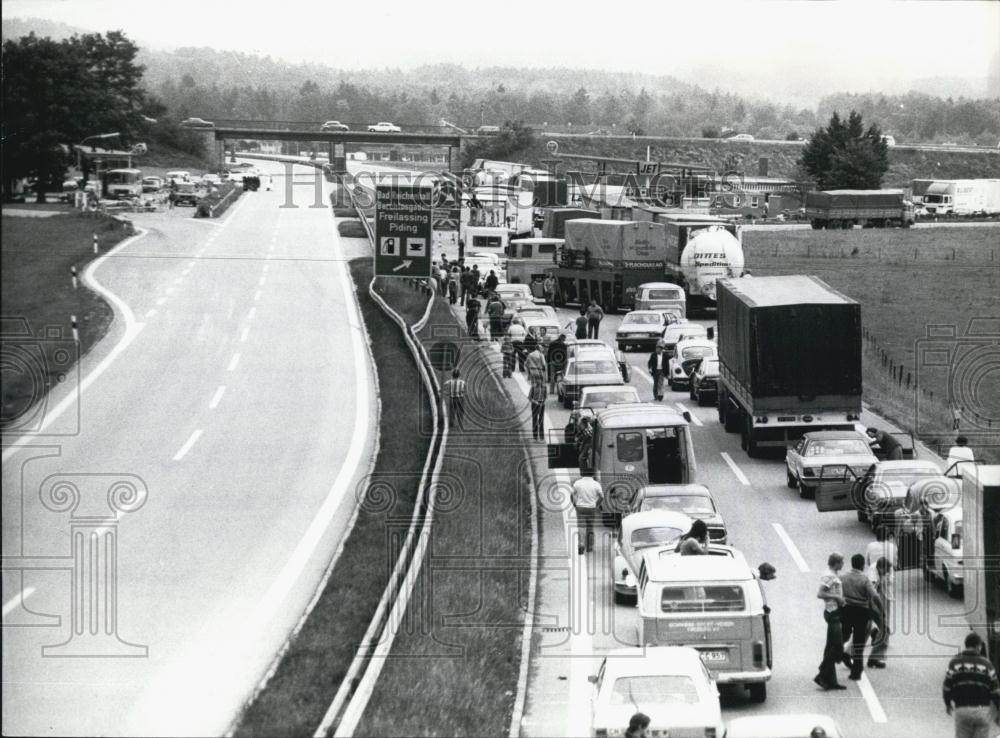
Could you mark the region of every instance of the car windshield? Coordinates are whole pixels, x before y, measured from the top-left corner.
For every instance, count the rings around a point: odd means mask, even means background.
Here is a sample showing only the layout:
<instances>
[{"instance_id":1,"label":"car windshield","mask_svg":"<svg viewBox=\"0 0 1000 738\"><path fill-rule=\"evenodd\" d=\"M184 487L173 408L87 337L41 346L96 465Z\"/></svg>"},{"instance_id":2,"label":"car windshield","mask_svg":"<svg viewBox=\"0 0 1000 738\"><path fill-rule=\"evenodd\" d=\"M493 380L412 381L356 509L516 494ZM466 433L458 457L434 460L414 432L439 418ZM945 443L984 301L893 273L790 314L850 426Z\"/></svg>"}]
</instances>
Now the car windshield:
<instances>
[{"instance_id":1,"label":"car windshield","mask_svg":"<svg viewBox=\"0 0 1000 738\"><path fill-rule=\"evenodd\" d=\"M691 346L693 347L684 348L681 353L684 360L702 358L715 355L715 348L712 346Z\"/></svg>"},{"instance_id":2,"label":"car windshield","mask_svg":"<svg viewBox=\"0 0 1000 738\"><path fill-rule=\"evenodd\" d=\"M661 316L656 314L628 314L622 323L629 324L658 325L663 322Z\"/></svg>"},{"instance_id":3,"label":"car windshield","mask_svg":"<svg viewBox=\"0 0 1000 738\"><path fill-rule=\"evenodd\" d=\"M684 675L643 675L641 676L620 677L614 681L610 698L610 705L665 704L696 704L700 701L697 688L692 678Z\"/></svg>"},{"instance_id":4,"label":"car windshield","mask_svg":"<svg viewBox=\"0 0 1000 738\"><path fill-rule=\"evenodd\" d=\"M810 442L806 450L806 457L849 455L862 455L871 453L868 444L860 439L826 439L828 440L814 441Z\"/></svg>"},{"instance_id":5,"label":"car windshield","mask_svg":"<svg viewBox=\"0 0 1000 738\"><path fill-rule=\"evenodd\" d=\"M652 289L647 292L646 299L657 300L677 300L681 299L681 294L679 290L667 289Z\"/></svg>"},{"instance_id":6,"label":"car windshield","mask_svg":"<svg viewBox=\"0 0 1000 738\"><path fill-rule=\"evenodd\" d=\"M546 314L544 310L540 308L536 307L522 307L518 312L523 316L545 316Z\"/></svg>"},{"instance_id":7,"label":"car windshield","mask_svg":"<svg viewBox=\"0 0 1000 738\"><path fill-rule=\"evenodd\" d=\"M633 531L630 540L632 547L637 549L647 547L665 545L674 543L683 535L685 531L674 527L664 526L656 526L658 527L640 528Z\"/></svg>"},{"instance_id":8,"label":"car windshield","mask_svg":"<svg viewBox=\"0 0 1000 738\"><path fill-rule=\"evenodd\" d=\"M878 481L893 485L900 485L908 487L918 481L934 477L943 477L940 471L935 468L904 468L902 469L888 469L877 472L875 479Z\"/></svg>"},{"instance_id":9,"label":"car windshield","mask_svg":"<svg viewBox=\"0 0 1000 738\"><path fill-rule=\"evenodd\" d=\"M706 335L705 329L696 325L685 325L681 326L668 327L666 336L668 340L679 341L683 336L696 337L702 337Z\"/></svg>"},{"instance_id":10,"label":"car windshield","mask_svg":"<svg viewBox=\"0 0 1000 738\"><path fill-rule=\"evenodd\" d=\"M611 391L607 391L587 393L580 403L584 406L591 406L615 404L639 402L638 394L634 390L621 392Z\"/></svg>"},{"instance_id":11,"label":"car windshield","mask_svg":"<svg viewBox=\"0 0 1000 738\"><path fill-rule=\"evenodd\" d=\"M715 512L715 507L710 497L691 495L658 495L644 498L641 507L642 511L659 509L682 512L686 514L711 514Z\"/></svg>"},{"instance_id":12,"label":"car windshield","mask_svg":"<svg viewBox=\"0 0 1000 738\"><path fill-rule=\"evenodd\" d=\"M664 586L661 595L661 610L666 613L681 612L720 612L741 611L745 609L745 601L742 587L738 585L690 585L686 586Z\"/></svg>"},{"instance_id":13,"label":"car windshield","mask_svg":"<svg viewBox=\"0 0 1000 738\"><path fill-rule=\"evenodd\" d=\"M585 360L576 362L575 367L576 374L609 374L618 372L614 361L606 360Z\"/></svg>"}]
</instances>

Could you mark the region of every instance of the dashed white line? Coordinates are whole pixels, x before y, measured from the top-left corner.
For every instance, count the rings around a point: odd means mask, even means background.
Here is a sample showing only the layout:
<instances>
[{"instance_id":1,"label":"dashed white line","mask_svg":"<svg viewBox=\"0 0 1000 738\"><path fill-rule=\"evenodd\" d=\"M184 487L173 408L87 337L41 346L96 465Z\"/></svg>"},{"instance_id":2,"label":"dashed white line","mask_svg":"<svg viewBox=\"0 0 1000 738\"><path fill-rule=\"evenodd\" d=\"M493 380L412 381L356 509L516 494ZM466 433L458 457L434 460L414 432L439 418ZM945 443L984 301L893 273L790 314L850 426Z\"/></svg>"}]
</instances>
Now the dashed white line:
<instances>
[{"instance_id":1,"label":"dashed white line","mask_svg":"<svg viewBox=\"0 0 1000 738\"><path fill-rule=\"evenodd\" d=\"M209 404L209 409L216 409L218 406L226 390L226 385L220 385L217 389L212 399Z\"/></svg>"},{"instance_id":2,"label":"dashed white line","mask_svg":"<svg viewBox=\"0 0 1000 738\"><path fill-rule=\"evenodd\" d=\"M26 587L26 588L12 597L2 608L2 616L5 617L33 594L35 590L33 587Z\"/></svg>"},{"instance_id":3,"label":"dashed white line","mask_svg":"<svg viewBox=\"0 0 1000 738\"><path fill-rule=\"evenodd\" d=\"M187 265L187 269L189 270L195 266L196 262L195 260L190 260Z\"/></svg>"},{"instance_id":4,"label":"dashed white line","mask_svg":"<svg viewBox=\"0 0 1000 738\"><path fill-rule=\"evenodd\" d=\"M177 285L181 284L183 281L183 277L178 277L174 279L174 284Z\"/></svg>"},{"instance_id":5,"label":"dashed white line","mask_svg":"<svg viewBox=\"0 0 1000 738\"><path fill-rule=\"evenodd\" d=\"M742 471L736 464L727 452L721 452L721 456L733 472L742 485L751 485L748 479Z\"/></svg>"},{"instance_id":6,"label":"dashed white line","mask_svg":"<svg viewBox=\"0 0 1000 738\"><path fill-rule=\"evenodd\" d=\"M262 291L258 289L255 294L253 298L254 303L259 301L262 294Z\"/></svg>"},{"instance_id":7,"label":"dashed white line","mask_svg":"<svg viewBox=\"0 0 1000 738\"><path fill-rule=\"evenodd\" d=\"M154 308L149 310L145 313L145 318L150 318L156 315L158 311Z\"/></svg>"},{"instance_id":8,"label":"dashed white line","mask_svg":"<svg viewBox=\"0 0 1000 738\"><path fill-rule=\"evenodd\" d=\"M887 723L887 717L867 676L863 671L861 677L858 681L859 689L874 722L879 723Z\"/></svg>"},{"instance_id":9,"label":"dashed white line","mask_svg":"<svg viewBox=\"0 0 1000 738\"><path fill-rule=\"evenodd\" d=\"M692 422L697 426L703 426L704 424L701 420L682 403L675 403L678 408L683 412L689 412L691 416Z\"/></svg>"},{"instance_id":10,"label":"dashed white line","mask_svg":"<svg viewBox=\"0 0 1000 738\"><path fill-rule=\"evenodd\" d=\"M164 297L160 297L162 298L157 299L156 303L157 307L162 305L166 302L166 298Z\"/></svg>"},{"instance_id":11,"label":"dashed white line","mask_svg":"<svg viewBox=\"0 0 1000 738\"><path fill-rule=\"evenodd\" d=\"M165 294L169 295L175 292L177 288L173 287L170 287L165 290Z\"/></svg>"},{"instance_id":12,"label":"dashed white line","mask_svg":"<svg viewBox=\"0 0 1000 738\"><path fill-rule=\"evenodd\" d=\"M262 287L263 286L264 286L266 281L266 277L265 276L261 276L258 282L258 285Z\"/></svg>"},{"instance_id":13,"label":"dashed white line","mask_svg":"<svg viewBox=\"0 0 1000 738\"><path fill-rule=\"evenodd\" d=\"M250 329L250 327L248 324L242 331L239 341L244 344L247 340Z\"/></svg>"},{"instance_id":14,"label":"dashed white line","mask_svg":"<svg viewBox=\"0 0 1000 738\"><path fill-rule=\"evenodd\" d=\"M240 352L236 352L232 357L227 368L227 371L234 371L238 364L241 356Z\"/></svg>"},{"instance_id":15,"label":"dashed white line","mask_svg":"<svg viewBox=\"0 0 1000 738\"><path fill-rule=\"evenodd\" d=\"M194 431L190 437L175 455L173 458L174 461L179 461L186 455L202 435L203 431L202 428Z\"/></svg>"},{"instance_id":16,"label":"dashed white line","mask_svg":"<svg viewBox=\"0 0 1000 738\"><path fill-rule=\"evenodd\" d=\"M643 370L636 366L633 366L632 369L634 371L640 376L644 379L651 384L653 384L653 378L647 373Z\"/></svg>"},{"instance_id":17,"label":"dashed white line","mask_svg":"<svg viewBox=\"0 0 1000 738\"><path fill-rule=\"evenodd\" d=\"M778 536L782 541L789 553L801 572L809 572L810 570L807 563L801 553L781 524L777 523L771 523Z\"/></svg>"},{"instance_id":18,"label":"dashed white line","mask_svg":"<svg viewBox=\"0 0 1000 738\"><path fill-rule=\"evenodd\" d=\"M269 269L269 265L267 264L265 264L262 269L262 273L266 275Z\"/></svg>"},{"instance_id":19,"label":"dashed white line","mask_svg":"<svg viewBox=\"0 0 1000 738\"><path fill-rule=\"evenodd\" d=\"M247 315L248 320L252 320L254 317L256 313L256 308L255 306L250 309L248 316Z\"/></svg>"}]
</instances>

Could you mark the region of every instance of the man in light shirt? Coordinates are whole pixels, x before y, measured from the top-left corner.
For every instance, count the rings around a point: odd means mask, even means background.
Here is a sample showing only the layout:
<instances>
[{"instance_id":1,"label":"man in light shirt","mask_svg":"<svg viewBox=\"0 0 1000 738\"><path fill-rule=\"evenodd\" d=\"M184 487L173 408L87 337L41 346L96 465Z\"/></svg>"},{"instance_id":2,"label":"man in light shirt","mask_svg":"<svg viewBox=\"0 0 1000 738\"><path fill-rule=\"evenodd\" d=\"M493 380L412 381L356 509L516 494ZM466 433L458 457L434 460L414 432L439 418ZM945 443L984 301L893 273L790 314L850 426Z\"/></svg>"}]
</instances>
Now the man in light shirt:
<instances>
[{"instance_id":1,"label":"man in light shirt","mask_svg":"<svg viewBox=\"0 0 1000 738\"><path fill-rule=\"evenodd\" d=\"M814 679L815 683L825 690L842 690L847 688L837 681L836 664L844 659L844 641L840 613L845 601L839 571L843 568L844 560L841 554L834 552L828 556L828 571L821 577L817 598L824 600L824 617L827 627L823 658L819 667L819 672Z\"/></svg>"},{"instance_id":2,"label":"man in light shirt","mask_svg":"<svg viewBox=\"0 0 1000 738\"><path fill-rule=\"evenodd\" d=\"M584 525L586 532L585 537L586 545L582 539L578 546L578 554L582 555L587 551L593 551L594 537L593 529L594 521L598 515L598 507L603 497L603 493L600 483L591 476L584 476L573 483L572 501L575 508L579 524Z\"/></svg>"},{"instance_id":3,"label":"man in light shirt","mask_svg":"<svg viewBox=\"0 0 1000 738\"><path fill-rule=\"evenodd\" d=\"M959 435L956 439L956 445L949 449L948 455L946 463L947 469L947 474L951 477L961 478L964 472L968 470L969 466L974 465L975 458L972 449L968 447L966 437Z\"/></svg>"}]
</instances>

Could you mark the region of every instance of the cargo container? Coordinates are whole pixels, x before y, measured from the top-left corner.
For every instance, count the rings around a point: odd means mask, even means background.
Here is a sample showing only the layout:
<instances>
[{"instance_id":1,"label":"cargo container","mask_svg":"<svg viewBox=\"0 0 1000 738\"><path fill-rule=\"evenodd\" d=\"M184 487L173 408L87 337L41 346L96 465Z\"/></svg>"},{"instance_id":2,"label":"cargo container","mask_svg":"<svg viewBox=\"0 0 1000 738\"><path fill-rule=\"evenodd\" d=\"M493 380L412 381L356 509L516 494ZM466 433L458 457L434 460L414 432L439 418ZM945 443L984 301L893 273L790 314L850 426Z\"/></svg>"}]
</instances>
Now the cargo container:
<instances>
[{"instance_id":1,"label":"cargo container","mask_svg":"<svg viewBox=\"0 0 1000 738\"><path fill-rule=\"evenodd\" d=\"M570 220L583 218L600 219L600 214L597 210L567 207L549 207L542 210L543 217L542 238L565 239L565 223Z\"/></svg>"},{"instance_id":2,"label":"cargo container","mask_svg":"<svg viewBox=\"0 0 1000 738\"><path fill-rule=\"evenodd\" d=\"M962 549L965 612L969 627L979 633L987 647L987 655L995 667L1000 669L1000 565L1000 536L996 535L1000 527L1000 465L974 465L963 474L961 515L962 526L959 544Z\"/></svg>"},{"instance_id":3,"label":"cargo container","mask_svg":"<svg viewBox=\"0 0 1000 738\"><path fill-rule=\"evenodd\" d=\"M929 215L991 215L1000 214L1000 179L978 179L974 180L961 180L935 181L928 186L923 196L923 203Z\"/></svg>"},{"instance_id":4,"label":"cargo container","mask_svg":"<svg viewBox=\"0 0 1000 738\"><path fill-rule=\"evenodd\" d=\"M805 432L823 430L851 430L860 417L862 390L862 349L860 305L812 276L797 275L719 280L718 285L718 335L720 366L718 417L728 432L740 432L742 448L754 457L762 447L784 447L798 440Z\"/></svg>"},{"instance_id":5,"label":"cargo container","mask_svg":"<svg viewBox=\"0 0 1000 738\"><path fill-rule=\"evenodd\" d=\"M915 217L913 204L905 199L903 190L832 190L830 191L808 192L806 196L806 217L810 222L813 229L849 229L857 225L867 228L908 227L913 224Z\"/></svg>"}]
</instances>

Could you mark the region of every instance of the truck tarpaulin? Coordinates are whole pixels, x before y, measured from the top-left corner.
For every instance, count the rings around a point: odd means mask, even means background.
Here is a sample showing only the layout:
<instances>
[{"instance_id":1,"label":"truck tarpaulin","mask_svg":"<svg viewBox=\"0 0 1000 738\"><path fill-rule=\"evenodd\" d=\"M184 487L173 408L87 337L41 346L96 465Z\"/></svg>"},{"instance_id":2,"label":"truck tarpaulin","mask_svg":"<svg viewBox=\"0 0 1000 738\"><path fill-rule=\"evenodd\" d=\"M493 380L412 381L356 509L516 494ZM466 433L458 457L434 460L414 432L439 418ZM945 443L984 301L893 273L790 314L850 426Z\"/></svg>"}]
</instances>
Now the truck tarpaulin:
<instances>
[{"instance_id":1,"label":"truck tarpaulin","mask_svg":"<svg viewBox=\"0 0 1000 738\"><path fill-rule=\"evenodd\" d=\"M806 207L820 209L854 209L877 208L901 208L905 193L901 190L834 190L830 191L807 192L806 197Z\"/></svg>"},{"instance_id":2,"label":"truck tarpaulin","mask_svg":"<svg viewBox=\"0 0 1000 738\"><path fill-rule=\"evenodd\" d=\"M594 219L600 219L600 213L596 210L567 207L563 208L551 207L544 211L543 231L542 236L546 238L565 238L565 223L570 220L583 218Z\"/></svg>"},{"instance_id":3,"label":"truck tarpaulin","mask_svg":"<svg viewBox=\"0 0 1000 738\"><path fill-rule=\"evenodd\" d=\"M586 219L574 219L566 222L566 251L577 255L584 254L590 268L615 270L648 269L664 263L664 247L665 241L664 226L656 223Z\"/></svg>"}]
</instances>

